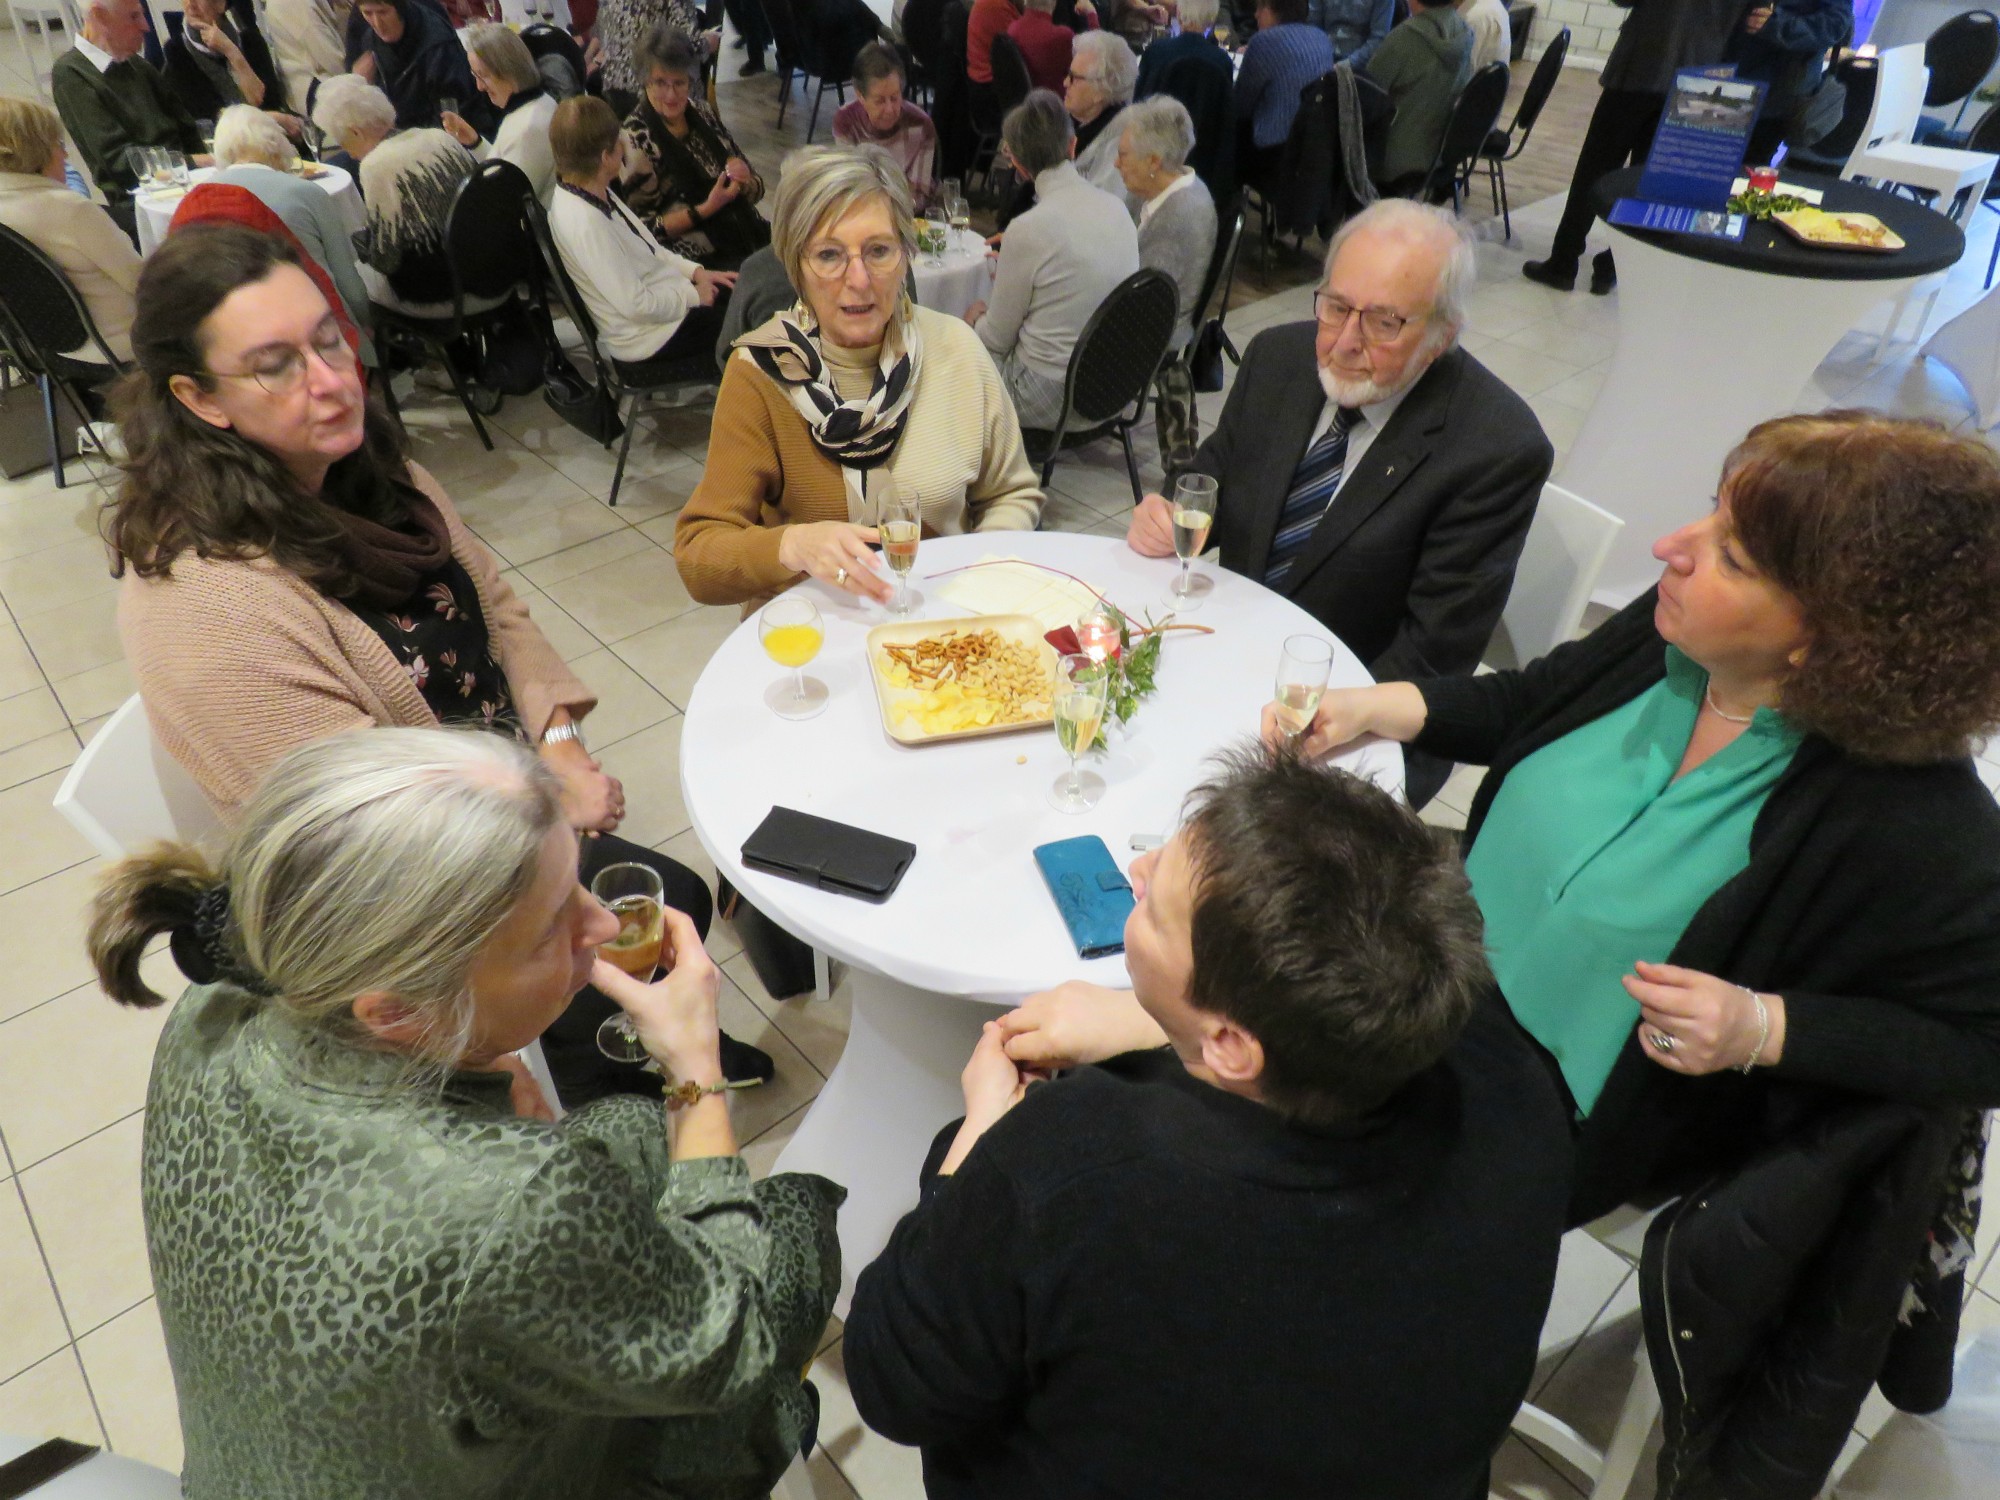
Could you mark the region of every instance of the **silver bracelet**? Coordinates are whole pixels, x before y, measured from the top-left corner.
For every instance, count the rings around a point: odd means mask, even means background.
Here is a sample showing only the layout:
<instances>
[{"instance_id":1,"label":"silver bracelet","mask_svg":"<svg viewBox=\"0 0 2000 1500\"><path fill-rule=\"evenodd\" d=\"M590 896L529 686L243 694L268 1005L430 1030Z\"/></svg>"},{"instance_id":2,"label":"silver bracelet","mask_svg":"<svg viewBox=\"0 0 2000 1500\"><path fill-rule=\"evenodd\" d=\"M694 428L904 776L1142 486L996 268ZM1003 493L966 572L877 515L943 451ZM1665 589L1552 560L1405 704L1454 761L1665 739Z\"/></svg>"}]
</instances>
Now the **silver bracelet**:
<instances>
[{"instance_id":1,"label":"silver bracelet","mask_svg":"<svg viewBox=\"0 0 2000 1500\"><path fill-rule=\"evenodd\" d=\"M542 747L565 742L575 742L579 748L584 748L579 726L573 720L560 724L552 725L545 729L540 742Z\"/></svg>"},{"instance_id":2,"label":"silver bracelet","mask_svg":"<svg viewBox=\"0 0 2000 1500\"><path fill-rule=\"evenodd\" d=\"M1761 995L1747 987L1737 986L1751 997L1756 1008L1759 1022L1759 1037L1751 1055L1740 1067L1738 1071L1747 1076L1757 1064L1769 1037L1770 1025L1768 1009Z\"/></svg>"}]
</instances>

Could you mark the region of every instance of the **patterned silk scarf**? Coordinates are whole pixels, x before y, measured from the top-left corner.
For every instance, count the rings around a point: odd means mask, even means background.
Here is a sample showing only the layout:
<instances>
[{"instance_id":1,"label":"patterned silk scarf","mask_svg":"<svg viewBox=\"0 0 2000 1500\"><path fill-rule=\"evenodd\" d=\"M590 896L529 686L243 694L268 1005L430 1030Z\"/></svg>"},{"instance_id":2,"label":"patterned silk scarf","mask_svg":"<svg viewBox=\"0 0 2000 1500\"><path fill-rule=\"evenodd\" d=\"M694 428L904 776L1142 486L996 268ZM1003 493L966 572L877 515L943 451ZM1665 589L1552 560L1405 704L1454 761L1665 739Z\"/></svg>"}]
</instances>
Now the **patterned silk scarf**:
<instances>
[{"instance_id":1,"label":"patterned silk scarf","mask_svg":"<svg viewBox=\"0 0 2000 1500\"><path fill-rule=\"evenodd\" d=\"M801 302L736 340L736 346L747 349L761 370L783 389L807 425L814 444L845 470L867 470L883 464L891 456L903 430L921 363L921 341L913 320L904 313L891 318L884 337L871 393L861 401L844 401L835 388L820 348L816 322Z\"/></svg>"}]
</instances>

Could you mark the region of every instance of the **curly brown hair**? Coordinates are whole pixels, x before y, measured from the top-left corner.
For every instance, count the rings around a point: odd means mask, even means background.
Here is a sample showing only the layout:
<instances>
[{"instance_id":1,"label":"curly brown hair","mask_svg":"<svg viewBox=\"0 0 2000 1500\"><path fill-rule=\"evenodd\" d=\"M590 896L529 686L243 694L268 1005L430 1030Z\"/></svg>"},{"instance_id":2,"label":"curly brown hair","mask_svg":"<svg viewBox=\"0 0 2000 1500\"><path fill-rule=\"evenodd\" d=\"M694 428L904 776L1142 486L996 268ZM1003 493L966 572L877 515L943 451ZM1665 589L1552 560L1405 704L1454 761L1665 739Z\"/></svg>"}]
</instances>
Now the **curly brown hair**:
<instances>
[{"instance_id":1,"label":"curly brown hair","mask_svg":"<svg viewBox=\"0 0 2000 1500\"><path fill-rule=\"evenodd\" d=\"M148 259L140 276L131 336L136 366L113 387L112 403L126 451L120 489L106 506L102 529L122 571L128 562L141 577L163 577L182 553L234 561L267 556L329 597L345 598L356 586L345 515L357 515L393 526L408 520L407 452L400 427L373 399L368 404L363 445L333 465L319 494L308 494L278 457L230 429L214 427L193 414L170 389L173 377L184 374L212 389L201 333L204 322L232 292L300 262L290 246L271 236L237 225L199 224L174 232Z\"/></svg>"},{"instance_id":2,"label":"curly brown hair","mask_svg":"<svg viewBox=\"0 0 2000 1500\"><path fill-rule=\"evenodd\" d=\"M1954 435L1935 423L1856 409L1778 418L1756 426L1725 461L1723 478L1734 534L1759 570L1798 601L1810 637L1805 659L1782 686L1779 707L1795 724L1864 759L1912 765L1957 758L2000 720L2000 457L1978 438Z\"/></svg>"}]
</instances>

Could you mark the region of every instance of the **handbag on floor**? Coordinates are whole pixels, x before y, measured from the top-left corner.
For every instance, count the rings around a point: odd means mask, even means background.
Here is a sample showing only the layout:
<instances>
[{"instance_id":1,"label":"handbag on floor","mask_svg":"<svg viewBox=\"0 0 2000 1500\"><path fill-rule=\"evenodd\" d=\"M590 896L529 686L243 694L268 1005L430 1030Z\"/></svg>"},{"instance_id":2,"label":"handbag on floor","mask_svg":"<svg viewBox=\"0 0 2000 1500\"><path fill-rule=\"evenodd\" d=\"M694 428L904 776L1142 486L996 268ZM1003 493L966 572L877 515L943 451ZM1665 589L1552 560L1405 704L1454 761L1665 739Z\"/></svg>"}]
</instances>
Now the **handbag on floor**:
<instances>
[{"instance_id":1,"label":"handbag on floor","mask_svg":"<svg viewBox=\"0 0 2000 1500\"><path fill-rule=\"evenodd\" d=\"M550 349L547 357L543 385L544 402L573 428L587 437L607 446L623 435L624 425L619 414L617 400L602 385L581 375L566 355Z\"/></svg>"},{"instance_id":2,"label":"handbag on floor","mask_svg":"<svg viewBox=\"0 0 2000 1500\"><path fill-rule=\"evenodd\" d=\"M1205 322L1197 334L1187 355L1194 391L1201 393L1221 392L1224 384L1223 333L1221 320L1213 318Z\"/></svg>"}]
</instances>

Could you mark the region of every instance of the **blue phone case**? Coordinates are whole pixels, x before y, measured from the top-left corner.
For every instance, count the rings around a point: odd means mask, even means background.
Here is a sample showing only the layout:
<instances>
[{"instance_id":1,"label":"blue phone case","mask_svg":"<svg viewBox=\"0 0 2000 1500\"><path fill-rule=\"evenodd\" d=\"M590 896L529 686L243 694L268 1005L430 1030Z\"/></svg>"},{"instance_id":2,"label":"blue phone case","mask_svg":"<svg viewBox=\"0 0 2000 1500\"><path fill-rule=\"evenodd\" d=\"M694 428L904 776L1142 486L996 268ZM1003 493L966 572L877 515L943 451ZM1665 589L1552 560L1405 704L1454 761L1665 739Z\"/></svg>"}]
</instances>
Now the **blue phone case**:
<instances>
[{"instance_id":1,"label":"blue phone case","mask_svg":"<svg viewBox=\"0 0 2000 1500\"><path fill-rule=\"evenodd\" d=\"M1093 835L1062 840L1036 847L1033 854L1081 958L1088 959L1123 952L1124 925L1136 902L1130 885L1102 839Z\"/></svg>"}]
</instances>

